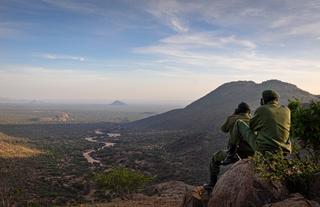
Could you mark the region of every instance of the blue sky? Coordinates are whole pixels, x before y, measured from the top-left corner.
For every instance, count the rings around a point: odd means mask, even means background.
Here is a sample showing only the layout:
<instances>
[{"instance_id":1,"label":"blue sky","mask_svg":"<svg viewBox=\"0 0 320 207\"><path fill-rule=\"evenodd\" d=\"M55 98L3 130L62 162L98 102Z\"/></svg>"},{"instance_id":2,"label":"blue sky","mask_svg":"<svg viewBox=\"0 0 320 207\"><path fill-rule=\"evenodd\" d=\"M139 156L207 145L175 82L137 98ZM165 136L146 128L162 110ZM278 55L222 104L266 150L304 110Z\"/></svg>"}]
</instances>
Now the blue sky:
<instances>
[{"instance_id":1,"label":"blue sky","mask_svg":"<svg viewBox=\"0 0 320 207\"><path fill-rule=\"evenodd\" d=\"M147 0L84 1L78 0L0 0L0 97L31 99L100 101L118 99L139 103L145 102L156 103L187 103L206 94L224 82L239 80L251 80L259 82L269 79L278 79L292 83L315 94L320 94L319 82L320 74L320 0L271 0L267 1L245 0L179 1L171 0L163 1Z\"/></svg>"}]
</instances>

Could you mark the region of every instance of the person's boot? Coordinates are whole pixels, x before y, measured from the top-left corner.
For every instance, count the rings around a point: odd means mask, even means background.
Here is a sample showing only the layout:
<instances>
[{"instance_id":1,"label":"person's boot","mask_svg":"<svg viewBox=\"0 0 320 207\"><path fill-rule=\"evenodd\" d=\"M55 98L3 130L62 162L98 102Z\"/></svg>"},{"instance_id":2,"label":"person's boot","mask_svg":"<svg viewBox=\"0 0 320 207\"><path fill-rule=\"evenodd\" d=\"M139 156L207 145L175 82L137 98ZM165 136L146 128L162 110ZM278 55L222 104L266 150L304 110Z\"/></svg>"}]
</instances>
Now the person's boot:
<instances>
[{"instance_id":1,"label":"person's boot","mask_svg":"<svg viewBox=\"0 0 320 207\"><path fill-rule=\"evenodd\" d=\"M236 154L237 146L235 145L229 145L229 147L226 159L220 164L225 165L229 165L229 164L237 162L239 159L238 155Z\"/></svg>"},{"instance_id":2,"label":"person's boot","mask_svg":"<svg viewBox=\"0 0 320 207\"><path fill-rule=\"evenodd\" d=\"M207 184L203 185L203 188L209 193L211 193L217 181L217 176L210 176L210 182Z\"/></svg>"}]
</instances>

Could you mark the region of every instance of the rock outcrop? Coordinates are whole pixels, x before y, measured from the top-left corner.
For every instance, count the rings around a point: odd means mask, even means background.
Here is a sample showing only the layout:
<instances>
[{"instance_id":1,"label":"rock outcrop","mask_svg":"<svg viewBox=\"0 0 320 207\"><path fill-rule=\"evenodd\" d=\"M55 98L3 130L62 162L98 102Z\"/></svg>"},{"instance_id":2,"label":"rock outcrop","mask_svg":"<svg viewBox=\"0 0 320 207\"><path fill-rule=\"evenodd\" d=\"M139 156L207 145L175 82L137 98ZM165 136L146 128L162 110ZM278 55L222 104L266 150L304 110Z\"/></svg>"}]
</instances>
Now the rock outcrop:
<instances>
[{"instance_id":1,"label":"rock outcrop","mask_svg":"<svg viewBox=\"0 0 320 207\"><path fill-rule=\"evenodd\" d=\"M253 164L251 160L247 159L236 162L228 171L227 171L220 177L210 196L201 186L196 187L186 193L181 207L262 207L320 207L319 201L320 199L320 172L314 175L309 189L308 198L313 200L308 200L298 193L289 195L289 192L284 184L279 181L277 182L264 179L260 177L255 173Z\"/></svg>"},{"instance_id":2,"label":"rock outcrop","mask_svg":"<svg viewBox=\"0 0 320 207\"><path fill-rule=\"evenodd\" d=\"M320 204L314 201L308 200L301 195L299 194L291 194L290 197L282 201L270 204L267 204L262 207L320 207Z\"/></svg>"},{"instance_id":3,"label":"rock outcrop","mask_svg":"<svg viewBox=\"0 0 320 207\"><path fill-rule=\"evenodd\" d=\"M280 201L284 199L288 196L288 192L285 186L279 182L270 182L260 178L260 177L255 174L252 163L248 159L242 160L233 165L226 173L221 176L212 192L211 198L208 205L210 207L240 207L261 206L265 204Z\"/></svg>"}]
</instances>

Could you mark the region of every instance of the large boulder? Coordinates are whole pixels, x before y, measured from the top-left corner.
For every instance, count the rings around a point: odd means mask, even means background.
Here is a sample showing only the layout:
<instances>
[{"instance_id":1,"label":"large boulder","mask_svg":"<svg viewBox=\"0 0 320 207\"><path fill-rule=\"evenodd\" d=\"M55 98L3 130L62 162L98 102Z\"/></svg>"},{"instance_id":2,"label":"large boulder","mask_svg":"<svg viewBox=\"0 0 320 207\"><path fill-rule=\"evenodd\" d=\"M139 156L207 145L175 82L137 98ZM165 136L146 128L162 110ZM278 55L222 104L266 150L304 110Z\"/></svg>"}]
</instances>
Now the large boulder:
<instances>
[{"instance_id":1,"label":"large boulder","mask_svg":"<svg viewBox=\"0 0 320 207\"><path fill-rule=\"evenodd\" d=\"M282 201L270 204L267 204L262 207L320 207L320 204L314 201L308 200L301 195L297 193L298 194L291 194L290 197Z\"/></svg>"},{"instance_id":2,"label":"large boulder","mask_svg":"<svg viewBox=\"0 0 320 207\"><path fill-rule=\"evenodd\" d=\"M226 173L221 176L212 192L208 207L253 207L261 206L268 203L271 203L283 200L288 196L288 191L284 185L279 182L272 182L261 178L255 174L254 167L251 161L247 159L236 162Z\"/></svg>"},{"instance_id":3,"label":"large boulder","mask_svg":"<svg viewBox=\"0 0 320 207\"><path fill-rule=\"evenodd\" d=\"M190 185L183 183L185 182L177 181L169 181L167 182L161 183L154 185L151 186L147 188L145 194L151 196L155 195L163 197L176 197L180 199L185 195L185 193L189 191L195 187Z\"/></svg>"}]
</instances>

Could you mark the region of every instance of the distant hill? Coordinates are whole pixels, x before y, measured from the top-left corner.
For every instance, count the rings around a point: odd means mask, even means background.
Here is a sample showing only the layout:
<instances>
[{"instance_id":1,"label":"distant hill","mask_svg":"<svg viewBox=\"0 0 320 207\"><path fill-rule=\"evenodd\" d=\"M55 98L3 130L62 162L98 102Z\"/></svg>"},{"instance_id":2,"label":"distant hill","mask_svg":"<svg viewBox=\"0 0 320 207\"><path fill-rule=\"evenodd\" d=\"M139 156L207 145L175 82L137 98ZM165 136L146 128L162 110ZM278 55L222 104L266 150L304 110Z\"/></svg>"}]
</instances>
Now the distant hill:
<instances>
[{"instance_id":1,"label":"distant hill","mask_svg":"<svg viewBox=\"0 0 320 207\"><path fill-rule=\"evenodd\" d=\"M126 126L131 127L138 128L169 129L189 129L193 130L195 129L199 130L210 129L219 127L227 115L231 114L241 101L245 101L254 109L259 106L261 94L265 89L272 89L278 91L281 97L280 102L285 105L288 103L288 99L297 98L304 102L308 102L312 100L319 100L319 97L312 94L299 88L295 85L277 80L269 80L259 84L252 81L240 81L225 83L213 91L182 109L177 109L158 115L157 115L130 123Z\"/></svg>"},{"instance_id":2,"label":"distant hill","mask_svg":"<svg viewBox=\"0 0 320 207\"><path fill-rule=\"evenodd\" d=\"M109 105L113 106L126 106L127 104L118 100L115 101Z\"/></svg>"}]
</instances>

